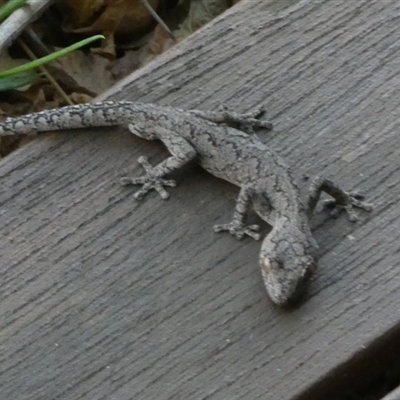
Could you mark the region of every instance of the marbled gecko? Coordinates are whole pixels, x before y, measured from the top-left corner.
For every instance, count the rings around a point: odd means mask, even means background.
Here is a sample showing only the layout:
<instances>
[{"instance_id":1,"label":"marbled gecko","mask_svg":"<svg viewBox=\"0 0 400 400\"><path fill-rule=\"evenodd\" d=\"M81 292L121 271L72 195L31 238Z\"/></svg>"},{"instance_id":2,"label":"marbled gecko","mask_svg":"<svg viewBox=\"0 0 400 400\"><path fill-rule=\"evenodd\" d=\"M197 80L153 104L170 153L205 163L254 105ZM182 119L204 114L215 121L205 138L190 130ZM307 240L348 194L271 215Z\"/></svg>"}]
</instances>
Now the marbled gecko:
<instances>
[{"instance_id":1,"label":"marbled gecko","mask_svg":"<svg viewBox=\"0 0 400 400\"><path fill-rule=\"evenodd\" d=\"M194 159L209 173L239 186L240 190L232 222L214 227L215 232L228 231L239 239L246 235L259 240L258 225L246 225L245 218L251 208L265 221L272 225L272 229L263 240L260 253L260 266L265 285L271 299L278 305L285 305L298 297L317 265L317 245L310 228L309 219L315 208L322 190L332 196L336 215L342 209L346 210L352 222L357 219L353 206L370 211L372 206L361 201L359 196L342 190L331 181L318 177L312 182L306 204L301 200L300 193L287 165L275 152L252 134L254 128L272 129L271 123L258 119L262 114L261 108L243 115L225 110L213 112L194 110L187 111L158 105L123 101L117 102L106 101L97 103L63 107L15 118L9 118L0 124L0 135L30 134L36 131L43 131L112 125L127 125L130 131L139 137L150 140L160 139L172 155L153 168L144 156L138 160L145 170L145 175L135 178L125 177L120 180L123 185L143 185L134 195L136 199L141 199L154 188L164 200L170 197L164 187L175 187L175 181L164 177Z\"/></svg>"}]
</instances>

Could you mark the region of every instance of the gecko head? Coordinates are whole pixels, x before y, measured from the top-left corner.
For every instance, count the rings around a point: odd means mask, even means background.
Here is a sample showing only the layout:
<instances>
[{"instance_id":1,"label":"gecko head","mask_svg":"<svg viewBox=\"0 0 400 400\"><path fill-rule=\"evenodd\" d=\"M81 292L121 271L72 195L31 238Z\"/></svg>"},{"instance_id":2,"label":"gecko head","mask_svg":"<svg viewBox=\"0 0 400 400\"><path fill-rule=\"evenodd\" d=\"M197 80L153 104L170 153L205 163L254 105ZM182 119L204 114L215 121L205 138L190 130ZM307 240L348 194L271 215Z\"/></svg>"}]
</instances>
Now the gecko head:
<instances>
[{"instance_id":1,"label":"gecko head","mask_svg":"<svg viewBox=\"0 0 400 400\"><path fill-rule=\"evenodd\" d=\"M282 306L286 306L294 303L302 293L306 286L309 279L315 270L317 265L316 258L311 254L307 254L307 248L300 245L290 245L290 243L273 242L268 236L263 241L260 257L260 264L264 283L270 297L275 304ZM312 250L317 249L313 245Z\"/></svg>"}]
</instances>

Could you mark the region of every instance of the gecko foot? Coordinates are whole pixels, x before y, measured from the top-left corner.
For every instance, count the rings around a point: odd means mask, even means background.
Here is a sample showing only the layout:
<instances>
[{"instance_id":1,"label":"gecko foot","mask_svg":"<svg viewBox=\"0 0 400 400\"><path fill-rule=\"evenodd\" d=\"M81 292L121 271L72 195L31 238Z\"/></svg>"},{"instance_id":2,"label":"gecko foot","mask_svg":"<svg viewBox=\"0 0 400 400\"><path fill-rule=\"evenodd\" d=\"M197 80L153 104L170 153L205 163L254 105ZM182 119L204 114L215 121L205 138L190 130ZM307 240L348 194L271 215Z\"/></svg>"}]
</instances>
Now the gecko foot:
<instances>
[{"instance_id":1,"label":"gecko foot","mask_svg":"<svg viewBox=\"0 0 400 400\"><path fill-rule=\"evenodd\" d=\"M265 108L262 106L260 106L247 113L240 114L240 113L231 112L227 109L221 112L222 116L223 114L227 123L236 124L238 128L250 134L255 134L253 128L257 129L261 129L272 130L274 125L271 122L259 119L265 112Z\"/></svg>"},{"instance_id":2,"label":"gecko foot","mask_svg":"<svg viewBox=\"0 0 400 400\"><path fill-rule=\"evenodd\" d=\"M164 186L173 187L177 186L175 180L169 180L161 178L154 167L151 166L146 157L141 156L137 161L142 165L146 172L145 175L137 178L123 177L119 180L123 186L132 185L143 185L141 189L137 191L134 195L135 199L140 200L144 198L144 197L150 190L155 189L160 195L163 200L169 199L169 194L164 188Z\"/></svg>"},{"instance_id":3,"label":"gecko foot","mask_svg":"<svg viewBox=\"0 0 400 400\"><path fill-rule=\"evenodd\" d=\"M227 224L215 225L214 230L216 233L224 231L229 231L233 235L240 240L246 235L251 237L256 240L259 240L261 236L258 232L259 226L255 224L246 226L242 223L238 221L233 221Z\"/></svg>"},{"instance_id":4,"label":"gecko foot","mask_svg":"<svg viewBox=\"0 0 400 400\"><path fill-rule=\"evenodd\" d=\"M247 113L242 114L238 114L238 120L239 118L241 123L250 125L252 127L256 128L260 128L269 130L273 129L273 125L271 122L259 119L265 112L265 108L262 106L260 106Z\"/></svg>"},{"instance_id":5,"label":"gecko foot","mask_svg":"<svg viewBox=\"0 0 400 400\"><path fill-rule=\"evenodd\" d=\"M361 201L365 197L356 192L344 192L344 198L342 202L338 203L338 201L334 199L323 200L322 208L331 208L331 217L337 218L343 209L347 213L350 221L355 222L359 219L354 209L356 207L364 210L369 212L373 210L373 206L371 204Z\"/></svg>"},{"instance_id":6,"label":"gecko foot","mask_svg":"<svg viewBox=\"0 0 400 400\"><path fill-rule=\"evenodd\" d=\"M319 176L316 176L310 186L307 203L308 205L309 215L311 215L315 209L320 198L321 193L324 192L331 196L334 199L324 201L323 208L327 207L332 208L331 215L336 218L340 213L343 209L348 215L350 221L354 222L358 220L358 217L354 209L356 207L368 211L372 211L373 208L371 204L361 201L364 198L357 192L348 192L343 190L336 184L330 180Z\"/></svg>"}]
</instances>

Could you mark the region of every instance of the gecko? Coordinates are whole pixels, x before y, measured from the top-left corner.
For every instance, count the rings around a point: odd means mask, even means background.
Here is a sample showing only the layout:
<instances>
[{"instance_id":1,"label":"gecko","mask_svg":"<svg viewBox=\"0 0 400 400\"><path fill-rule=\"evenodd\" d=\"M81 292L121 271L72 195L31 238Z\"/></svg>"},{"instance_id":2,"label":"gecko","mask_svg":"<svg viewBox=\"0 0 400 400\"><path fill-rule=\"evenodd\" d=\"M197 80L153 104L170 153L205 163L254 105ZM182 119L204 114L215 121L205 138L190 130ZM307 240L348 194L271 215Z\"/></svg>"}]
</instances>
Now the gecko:
<instances>
[{"instance_id":1,"label":"gecko","mask_svg":"<svg viewBox=\"0 0 400 400\"><path fill-rule=\"evenodd\" d=\"M165 187L176 187L176 181L167 176L192 161L196 161L200 166L213 175L232 183L240 188L233 217L230 222L214 226L215 232L227 231L239 239L246 236L260 240L259 225L245 223L251 209L272 228L262 241L259 257L262 277L269 296L274 303L281 306L290 305L299 298L316 268L318 260L318 245L313 237L310 225L310 219L323 191L331 196L332 216L337 216L343 210L348 214L350 221L357 221L356 207L368 211L372 211L372 205L364 202L359 194L345 191L332 181L319 176L312 181L306 201L302 200L298 187L288 166L277 153L253 134L255 129L273 129L270 122L260 119L264 112L263 107L241 114L224 109L215 111L185 110L161 105L124 101L105 101L57 108L14 118L8 118L0 124L0 136L4 136L56 130L103 126L126 125L131 132L141 138L162 141L171 155L156 166L152 166L146 157L142 156L137 159L146 172L140 177L121 177L121 185L143 185L133 196L139 201L149 192L155 189L164 201L170 196Z\"/></svg>"}]
</instances>

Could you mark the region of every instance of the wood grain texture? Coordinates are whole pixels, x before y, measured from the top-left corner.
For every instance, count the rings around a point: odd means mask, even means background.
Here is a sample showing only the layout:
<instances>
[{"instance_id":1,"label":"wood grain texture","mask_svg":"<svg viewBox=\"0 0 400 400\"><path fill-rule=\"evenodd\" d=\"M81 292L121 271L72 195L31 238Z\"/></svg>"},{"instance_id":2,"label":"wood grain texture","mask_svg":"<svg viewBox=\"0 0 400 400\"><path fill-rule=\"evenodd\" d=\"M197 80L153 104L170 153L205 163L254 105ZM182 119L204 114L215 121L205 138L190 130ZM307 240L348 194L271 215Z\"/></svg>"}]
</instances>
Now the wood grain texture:
<instances>
[{"instance_id":1,"label":"wood grain texture","mask_svg":"<svg viewBox=\"0 0 400 400\"><path fill-rule=\"evenodd\" d=\"M222 102L241 112L263 103L276 129L263 138L281 154L299 177L320 173L335 179L348 189L360 189L376 207L371 215L361 214L361 222L352 225L344 216L332 221L321 215L315 219L316 235L321 251L320 265L303 304L291 311L274 307L265 294L258 266L259 243L212 233L212 224L225 222L232 216L237 189L192 166L177 176L179 187L170 190L171 199L163 203L155 193L139 203L133 199L134 188L120 188L118 178L127 173L140 174L136 159L145 153L154 163L167 155L161 145L137 139L121 128L46 135L4 160L0 167L0 244L1 248L0 297L0 384L2 397L20 399L208 399L293 399L354 355L362 353L371 341L399 323L400 263L399 155L400 57L399 3L393 0L325 1L244 1L144 69L132 75L103 97L154 102L185 108L212 109Z\"/></svg>"}]
</instances>

